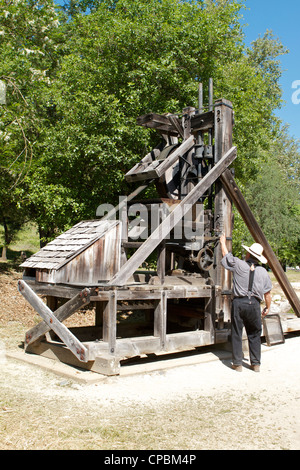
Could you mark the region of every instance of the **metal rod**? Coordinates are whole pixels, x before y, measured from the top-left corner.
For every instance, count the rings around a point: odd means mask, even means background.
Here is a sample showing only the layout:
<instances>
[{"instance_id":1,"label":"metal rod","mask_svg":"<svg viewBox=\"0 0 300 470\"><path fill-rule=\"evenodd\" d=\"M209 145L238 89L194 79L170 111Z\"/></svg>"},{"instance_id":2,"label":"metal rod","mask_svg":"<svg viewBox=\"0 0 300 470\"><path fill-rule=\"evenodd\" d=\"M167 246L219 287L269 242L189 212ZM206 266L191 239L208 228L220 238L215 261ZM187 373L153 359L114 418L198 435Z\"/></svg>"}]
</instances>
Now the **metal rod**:
<instances>
[{"instance_id":1,"label":"metal rod","mask_svg":"<svg viewBox=\"0 0 300 470\"><path fill-rule=\"evenodd\" d=\"M209 111L213 111L213 80L211 77L209 80Z\"/></svg>"},{"instance_id":2,"label":"metal rod","mask_svg":"<svg viewBox=\"0 0 300 470\"><path fill-rule=\"evenodd\" d=\"M198 104L199 114L203 113L203 84L201 83L199 83L198 98Z\"/></svg>"}]
</instances>

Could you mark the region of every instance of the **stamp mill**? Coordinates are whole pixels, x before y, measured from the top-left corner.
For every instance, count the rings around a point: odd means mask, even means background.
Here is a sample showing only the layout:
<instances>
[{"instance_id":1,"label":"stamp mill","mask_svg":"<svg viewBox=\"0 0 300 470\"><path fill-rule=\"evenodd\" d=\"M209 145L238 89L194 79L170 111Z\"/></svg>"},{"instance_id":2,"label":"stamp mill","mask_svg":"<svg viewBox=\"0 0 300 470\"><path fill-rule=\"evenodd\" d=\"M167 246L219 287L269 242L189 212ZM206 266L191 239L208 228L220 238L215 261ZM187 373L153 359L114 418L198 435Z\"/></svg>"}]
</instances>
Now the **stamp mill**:
<instances>
[{"instance_id":1,"label":"stamp mill","mask_svg":"<svg viewBox=\"0 0 300 470\"><path fill-rule=\"evenodd\" d=\"M80 222L48 244L22 264L24 277L18 282L18 289L41 317L41 322L26 333L24 351L53 358L65 363L107 375L118 375L123 362L130 358L182 351L227 342L230 334L231 274L220 266L221 252L218 241L222 232L226 232L229 251L232 243L232 204L235 204L255 241L263 245L269 265L298 317L300 313L299 301L236 183L230 166L237 157L237 150L232 143L234 116L232 103L224 99L213 100L213 86L210 79L209 86L208 109L203 106L202 85L199 86L199 108L187 107L179 114L148 114L137 118L137 124L157 131L158 144L125 175L126 181L134 187L132 193L121 199L119 205L107 212L100 218ZM91 306L95 307L95 320L92 326L67 328L63 322L79 310ZM151 185L156 185L158 199L142 199L143 192Z\"/></svg>"}]
</instances>

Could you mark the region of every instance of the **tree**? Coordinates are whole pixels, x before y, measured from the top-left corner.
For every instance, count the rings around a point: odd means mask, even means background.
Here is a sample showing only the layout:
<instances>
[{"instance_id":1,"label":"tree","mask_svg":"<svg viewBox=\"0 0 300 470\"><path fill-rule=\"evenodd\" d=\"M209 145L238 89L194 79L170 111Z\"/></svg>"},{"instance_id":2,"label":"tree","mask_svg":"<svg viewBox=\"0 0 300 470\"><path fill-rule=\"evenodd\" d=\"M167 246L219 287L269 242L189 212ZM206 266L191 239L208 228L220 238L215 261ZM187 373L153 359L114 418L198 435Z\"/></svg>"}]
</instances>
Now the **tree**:
<instances>
[{"instance_id":1,"label":"tree","mask_svg":"<svg viewBox=\"0 0 300 470\"><path fill-rule=\"evenodd\" d=\"M197 107L198 82L202 82L206 88L210 77L214 78L215 98L223 97L232 101L235 109L234 143L238 146L239 156L235 163L236 176L241 186L256 179L262 163L266 161L270 143L280 133L280 124L273 113L281 105L281 90L279 84L281 70L278 58L286 49L269 33L255 42L250 49L245 48L240 20L244 0L195 1L167 0L96 0L66 1L67 16L62 16L55 10L51 0L12 0L3 18L5 64L1 73L16 85L9 88L9 102L4 109L18 116L32 154L24 170L23 134L13 126L15 134L5 126L1 132L10 132L9 141L3 141L3 166L15 182L22 171L22 184L15 185L15 195L25 212L38 223L43 242L82 219L94 217L98 205L104 202L116 203L120 194L127 194L130 190L124 180L124 174L146 153L157 144L157 134L136 126L136 117L147 112L169 112L180 113L188 105ZM0 0L5 8L6 1Z\"/></svg>"},{"instance_id":2,"label":"tree","mask_svg":"<svg viewBox=\"0 0 300 470\"><path fill-rule=\"evenodd\" d=\"M248 200L251 205L261 227L278 257L284 266L288 263L294 265L299 263L299 246L300 238L299 234L300 218L300 205L299 180L295 180L290 174L289 167L285 162L291 162L290 154L290 146L284 145L284 141L277 141L271 144L271 150L268 154L265 161L261 166L259 175L248 190ZM298 163L300 154L298 152ZM285 155L286 161L283 160Z\"/></svg>"},{"instance_id":3,"label":"tree","mask_svg":"<svg viewBox=\"0 0 300 470\"><path fill-rule=\"evenodd\" d=\"M30 217L25 203L21 200L20 195L27 190L26 181L34 164L39 157L35 154L35 146L40 140L44 128L47 124L49 109L47 101L47 91L51 84L58 57L58 48L61 38L57 33L59 24L59 17L52 0L0 0L0 33L1 37L0 50L2 60L0 66L0 78L5 90L5 98L0 106L0 166L1 172L0 203L1 207L0 220L5 229L5 244L9 243L14 231Z\"/></svg>"},{"instance_id":4,"label":"tree","mask_svg":"<svg viewBox=\"0 0 300 470\"><path fill-rule=\"evenodd\" d=\"M238 149L238 157L235 163L236 179L243 184L255 179L260 170L260 165L265 160L272 141L277 140L281 134L281 123L274 112L282 106L282 90L279 82L282 71L279 57L289 52L271 32L267 31L263 37L252 43L251 48L245 48L244 53L240 55L239 59L225 65L220 72L220 77L217 83L218 91L233 103L235 114L234 141Z\"/></svg>"},{"instance_id":5,"label":"tree","mask_svg":"<svg viewBox=\"0 0 300 470\"><path fill-rule=\"evenodd\" d=\"M174 0L135 1L121 0L117 2L101 1L89 15L75 14L68 24L68 35L55 80L51 87L51 101L54 106L55 116L44 131L43 139L36 148L35 152L39 151L39 164L27 178L31 203L39 213L38 218L53 229L56 223L62 230L73 220L94 217L97 206L104 202L116 203L119 194L128 194L128 188L124 180L125 172L157 143L157 135L136 126L136 117L151 111L160 112L179 112L188 104L196 106L198 82L203 81L206 85L210 76L214 76L224 63L235 61L241 54L241 32L238 20L240 1L206 2L191 3ZM56 194L61 196L61 204L56 205L51 223L42 203L44 197L46 206L50 201L47 191L43 193L42 189L52 185L57 188ZM42 206L42 211L37 207L36 200ZM63 197L67 202L63 210Z\"/></svg>"},{"instance_id":6,"label":"tree","mask_svg":"<svg viewBox=\"0 0 300 470\"><path fill-rule=\"evenodd\" d=\"M265 156L261 160L260 167L256 176L243 187L243 192L257 220L278 258L284 266L289 265L294 266L300 263L300 253L299 249L300 241L299 231L300 219L299 165L300 161L299 145L288 134L288 128L282 128L280 135L275 141L270 142L268 149L264 151ZM253 240L239 214L235 212L234 237L234 250L237 255L241 255L241 243L251 244Z\"/></svg>"}]
</instances>

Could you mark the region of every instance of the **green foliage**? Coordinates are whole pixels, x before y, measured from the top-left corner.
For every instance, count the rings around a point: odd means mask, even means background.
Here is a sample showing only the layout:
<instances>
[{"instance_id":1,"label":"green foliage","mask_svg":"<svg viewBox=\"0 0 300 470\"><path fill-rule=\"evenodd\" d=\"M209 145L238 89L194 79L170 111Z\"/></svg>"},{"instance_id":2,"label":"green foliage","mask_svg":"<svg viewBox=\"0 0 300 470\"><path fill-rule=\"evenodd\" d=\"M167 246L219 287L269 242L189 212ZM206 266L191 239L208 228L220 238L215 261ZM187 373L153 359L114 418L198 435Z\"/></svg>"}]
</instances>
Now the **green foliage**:
<instances>
[{"instance_id":1,"label":"green foliage","mask_svg":"<svg viewBox=\"0 0 300 470\"><path fill-rule=\"evenodd\" d=\"M260 166L254 179L245 184L242 190L250 207L269 242L282 264L299 265L300 261L300 253L299 249L300 239L299 229L300 223L300 207L299 174L300 161L299 154L299 144L289 137L287 128L283 128L279 138L272 142L260 162ZM242 254L241 243L250 245L253 241L240 215L235 211L234 236L234 251L237 256Z\"/></svg>"},{"instance_id":2,"label":"green foliage","mask_svg":"<svg viewBox=\"0 0 300 470\"><path fill-rule=\"evenodd\" d=\"M223 62L235 59L241 47L240 28L236 16L240 6L239 2L224 2L218 5L167 0L135 1L120 0L112 7L111 2L100 2L90 15L74 14L67 27L68 33L56 77L49 90L49 102L53 103L53 116L44 129L42 138L37 145L35 152L39 153L38 178L28 177L27 182L31 199L36 210L36 200L43 196L40 192L35 196L37 189L36 178L47 191L51 184L59 185L68 191L70 203L66 202L68 216L67 221L71 219L71 210L74 205L79 209L73 213L73 220L94 217L97 206L105 202L117 203L118 194L127 194L129 189L124 181L124 174L146 153L158 142L157 135L137 126L135 118L148 112L179 112L188 104L197 105L197 81L206 81ZM61 210L53 214L52 222L62 228ZM226 41L218 41L217 34L226 34Z\"/></svg>"},{"instance_id":3,"label":"green foliage","mask_svg":"<svg viewBox=\"0 0 300 470\"><path fill-rule=\"evenodd\" d=\"M39 158L34 152L34 146L40 140L43 129L47 122L47 105L45 96L50 85L58 57L57 44L57 32L59 25L58 17L52 0L12 0L8 2L4 0L0 0L0 51L2 59L0 66L0 78L6 89L6 104L0 106L0 167L1 171L0 200L1 207L0 216L0 222L9 228L10 235L6 235L7 240L11 239L13 232L25 222L30 216L19 197L20 189L24 187L26 179L32 170L32 166Z\"/></svg>"},{"instance_id":4,"label":"green foliage","mask_svg":"<svg viewBox=\"0 0 300 470\"><path fill-rule=\"evenodd\" d=\"M7 105L0 105L0 161L1 175L0 200L3 219L21 223L29 219L37 222L43 243L80 220L94 217L99 203L118 203L118 196L132 190L124 180L124 174L159 142L157 133L136 126L136 117L149 112L163 113L171 112L180 114L184 106L197 106L198 83L203 82L205 97L209 78L213 77L215 98L223 97L232 101L235 112L234 142L238 149L238 158L235 162L236 178L254 207L260 207L261 200L273 201L261 178L266 178L270 166L287 194L291 191L289 201L297 199L292 189L299 186L299 149L275 117L275 110L281 106L281 89L279 83L281 73L280 56L288 51L269 31L246 49L240 21L245 2L241 0L210 0L192 1L170 0L66 0L64 9L55 6L52 0L0 0L0 50L3 60L0 66L0 78L7 86ZM281 238L279 233L270 234L274 247L297 246L296 228L291 233L287 230ZM298 221L297 208L286 200L276 216L285 221L290 217ZM235 228L237 241L246 240L248 235L237 213ZM267 214L256 213L264 221ZM273 160L274 149L278 150Z\"/></svg>"},{"instance_id":5,"label":"green foliage","mask_svg":"<svg viewBox=\"0 0 300 470\"><path fill-rule=\"evenodd\" d=\"M300 237L299 233L300 221L300 207L299 184L295 185L293 178L282 164L282 149L277 148L277 143L271 146L271 151L266 160L261 166L260 172L258 176L251 186L247 198L265 235L282 263L291 262L292 264L299 263L300 259L299 247ZM288 153L289 149L285 147L285 157L289 157Z\"/></svg>"}]
</instances>

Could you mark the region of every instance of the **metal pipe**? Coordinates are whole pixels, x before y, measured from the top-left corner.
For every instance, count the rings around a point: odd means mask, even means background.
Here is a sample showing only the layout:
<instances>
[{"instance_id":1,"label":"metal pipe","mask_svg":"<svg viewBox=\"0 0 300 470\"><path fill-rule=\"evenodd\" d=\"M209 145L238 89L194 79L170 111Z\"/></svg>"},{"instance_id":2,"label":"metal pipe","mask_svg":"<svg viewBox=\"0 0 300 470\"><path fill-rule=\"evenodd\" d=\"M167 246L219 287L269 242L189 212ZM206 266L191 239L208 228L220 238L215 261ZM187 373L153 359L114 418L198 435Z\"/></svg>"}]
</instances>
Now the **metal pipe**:
<instances>
[{"instance_id":1,"label":"metal pipe","mask_svg":"<svg viewBox=\"0 0 300 470\"><path fill-rule=\"evenodd\" d=\"M199 83L198 98L198 104L199 114L203 113L203 84L201 83Z\"/></svg>"}]
</instances>

